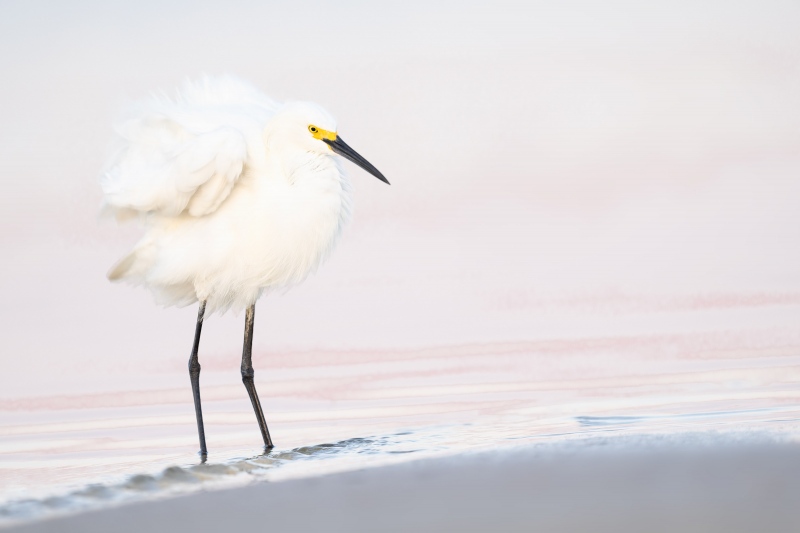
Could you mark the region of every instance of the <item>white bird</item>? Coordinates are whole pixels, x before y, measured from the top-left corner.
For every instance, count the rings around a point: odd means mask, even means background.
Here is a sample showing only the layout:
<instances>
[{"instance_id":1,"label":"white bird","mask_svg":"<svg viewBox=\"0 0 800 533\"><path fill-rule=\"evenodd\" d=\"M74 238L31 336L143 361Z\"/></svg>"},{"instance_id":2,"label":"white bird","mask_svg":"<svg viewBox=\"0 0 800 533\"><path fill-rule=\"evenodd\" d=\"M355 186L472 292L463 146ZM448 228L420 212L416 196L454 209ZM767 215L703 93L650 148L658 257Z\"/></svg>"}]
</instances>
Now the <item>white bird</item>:
<instances>
[{"instance_id":1,"label":"white bird","mask_svg":"<svg viewBox=\"0 0 800 533\"><path fill-rule=\"evenodd\" d=\"M335 120L320 106L304 102L277 103L247 83L231 77L207 77L196 82L187 82L174 99L157 95L137 105L115 129L117 147L100 179L105 201L104 209L122 220L136 217L144 224L145 234L132 251L113 266L107 275L111 281L123 280L149 288L164 305L184 305L200 302L189 366L202 458L207 456L200 398L198 348L205 311L246 310L244 343L241 371L267 450L273 446L253 381L254 372L251 360L255 301L267 291L300 283L330 254L352 212L351 186L338 156L346 158L388 184L386 177L339 138Z\"/></svg>"}]
</instances>

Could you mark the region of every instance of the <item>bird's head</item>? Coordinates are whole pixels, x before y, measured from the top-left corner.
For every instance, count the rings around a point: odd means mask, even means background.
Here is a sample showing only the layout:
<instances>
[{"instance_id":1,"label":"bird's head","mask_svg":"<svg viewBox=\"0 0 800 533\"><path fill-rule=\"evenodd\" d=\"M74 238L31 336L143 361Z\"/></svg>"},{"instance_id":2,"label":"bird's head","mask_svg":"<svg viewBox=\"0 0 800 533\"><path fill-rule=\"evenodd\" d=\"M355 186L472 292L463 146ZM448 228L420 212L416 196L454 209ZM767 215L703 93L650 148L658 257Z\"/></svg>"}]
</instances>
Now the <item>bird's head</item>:
<instances>
[{"instance_id":1,"label":"bird's head","mask_svg":"<svg viewBox=\"0 0 800 533\"><path fill-rule=\"evenodd\" d=\"M389 184L389 182L381 172L343 141L338 135L336 122L331 115L318 105L308 102L293 102L285 105L276 119L282 123L283 134L291 138L291 141L309 152L329 154L332 152L341 156L357 165L382 181Z\"/></svg>"}]
</instances>

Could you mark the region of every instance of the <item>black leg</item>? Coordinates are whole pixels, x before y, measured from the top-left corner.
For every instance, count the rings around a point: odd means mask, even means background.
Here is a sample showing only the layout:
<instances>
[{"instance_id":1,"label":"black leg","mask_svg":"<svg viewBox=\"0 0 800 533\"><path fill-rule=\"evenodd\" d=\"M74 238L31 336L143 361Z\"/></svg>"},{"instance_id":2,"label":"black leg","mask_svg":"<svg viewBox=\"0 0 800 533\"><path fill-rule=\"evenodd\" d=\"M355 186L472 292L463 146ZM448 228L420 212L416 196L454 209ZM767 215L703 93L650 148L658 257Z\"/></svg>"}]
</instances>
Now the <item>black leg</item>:
<instances>
[{"instance_id":1,"label":"black leg","mask_svg":"<svg viewBox=\"0 0 800 533\"><path fill-rule=\"evenodd\" d=\"M205 462L207 455L207 451L202 414L199 384L199 377L201 368L198 358L198 351L206 303L202 301L199 306L194 341L191 354L188 365L194 401L200 446L200 455L203 462Z\"/></svg>"},{"instance_id":2,"label":"black leg","mask_svg":"<svg viewBox=\"0 0 800 533\"><path fill-rule=\"evenodd\" d=\"M246 309L244 338L241 370L242 380L246 388L252 404L264 442L266 450L273 448L273 445L262 410L254 383L254 370L252 364L252 352L253 332L255 303Z\"/></svg>"}]
</instances>

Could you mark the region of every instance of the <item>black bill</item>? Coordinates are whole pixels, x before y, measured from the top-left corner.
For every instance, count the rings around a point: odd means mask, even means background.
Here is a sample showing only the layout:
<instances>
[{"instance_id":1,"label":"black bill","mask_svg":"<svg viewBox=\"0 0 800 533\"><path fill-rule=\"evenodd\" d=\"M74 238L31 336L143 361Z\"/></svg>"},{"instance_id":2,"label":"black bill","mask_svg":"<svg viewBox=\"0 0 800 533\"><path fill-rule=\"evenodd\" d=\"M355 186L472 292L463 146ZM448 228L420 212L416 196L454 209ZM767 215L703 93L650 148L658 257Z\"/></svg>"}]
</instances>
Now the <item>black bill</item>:
<instances>
[{"instance_id":1,"label":"black bill","mask_svg":"<svg viewBox=\"0 0 800 533\"><path fill-rule=\"evenodd\" d=\"M330 146L333 151L347 159L387 184L390 184L381 172L349 146L337 135L336 139L332 141L328 139L321 139Z\"/></svg>"}]
</instances>

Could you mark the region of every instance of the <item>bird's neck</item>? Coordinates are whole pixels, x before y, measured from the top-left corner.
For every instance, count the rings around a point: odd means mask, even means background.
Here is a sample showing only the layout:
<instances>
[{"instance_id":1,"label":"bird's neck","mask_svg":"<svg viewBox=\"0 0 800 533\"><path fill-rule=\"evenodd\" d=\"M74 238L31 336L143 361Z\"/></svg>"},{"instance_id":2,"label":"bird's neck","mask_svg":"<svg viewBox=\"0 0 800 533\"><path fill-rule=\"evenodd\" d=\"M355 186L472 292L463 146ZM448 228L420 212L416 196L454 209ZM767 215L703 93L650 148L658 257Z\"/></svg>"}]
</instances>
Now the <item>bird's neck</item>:
<instances>
[{"instance_id":1,"label":"bird's neck","mask_svg":"<svg viewBox=\"0 0 800 533\"><path fill-rule=\"evenodd\" d=\"M296 183L300 180L308 178L317 178L338 179L342 171L332 152L329 154L309 151L304 148L275 136L268 145L268 150L271 154L270 158L274 164L274 169L292 184Z\"/></svg>"}]
</instances>

